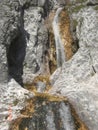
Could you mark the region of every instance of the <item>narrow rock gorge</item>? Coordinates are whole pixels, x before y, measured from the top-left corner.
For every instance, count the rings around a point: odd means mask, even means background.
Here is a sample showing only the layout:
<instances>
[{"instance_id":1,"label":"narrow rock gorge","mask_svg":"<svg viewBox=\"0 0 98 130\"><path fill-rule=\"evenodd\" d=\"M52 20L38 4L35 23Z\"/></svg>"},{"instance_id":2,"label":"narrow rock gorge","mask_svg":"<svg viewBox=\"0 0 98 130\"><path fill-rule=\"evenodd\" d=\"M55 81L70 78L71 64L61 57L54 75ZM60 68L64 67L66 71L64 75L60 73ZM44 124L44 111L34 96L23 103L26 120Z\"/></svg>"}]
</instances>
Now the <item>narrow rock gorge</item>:
<instances>
[{"instance_id":1,"label":"narrow rock gorge","mask_svg":"<svg viewBox=\"0 0 98 130\"><path fill-rule=\"evenodd\" d=\"M0 2L0 71L0 129L3 130L98 130L98 90L97 86L98 82L98 25L98 0L4 0Z\"/></svg>"}]
</instances>

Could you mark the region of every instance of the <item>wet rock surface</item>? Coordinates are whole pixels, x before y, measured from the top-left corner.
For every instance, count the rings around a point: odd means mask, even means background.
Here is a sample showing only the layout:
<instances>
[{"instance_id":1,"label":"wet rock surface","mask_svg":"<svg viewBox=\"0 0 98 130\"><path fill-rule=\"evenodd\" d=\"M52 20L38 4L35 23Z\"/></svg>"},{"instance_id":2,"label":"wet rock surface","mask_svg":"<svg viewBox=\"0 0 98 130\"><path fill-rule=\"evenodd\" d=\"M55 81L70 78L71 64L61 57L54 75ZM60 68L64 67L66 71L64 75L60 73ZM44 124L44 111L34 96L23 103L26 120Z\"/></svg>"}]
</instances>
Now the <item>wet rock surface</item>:
<instances>
[{"instance_id":1,"label":"wet rock surface","mask_svg":"<svg viewBox=\"0 0 98 130\"><path fill-rule=\"evenodd\" d=\"M31 103L32 109L33 107L33 112L27 111L29 110L28 107L21 111L21 113L26 117L24 118L23 118L15 120L10 129L11 130L26 130L24 129L30 130L34 129L35 130L43 129L44 130L79 130L79 129L83 130L87 130L86 126L82 124L83 123L78 121L80 120L77 120L77 116L74 112L72 113L71 107L66 99L62 97L62 98L50 95L43 93L44 94L39 94L37 93L35 97L30 101Z\"/></svg>"}]
</instances>

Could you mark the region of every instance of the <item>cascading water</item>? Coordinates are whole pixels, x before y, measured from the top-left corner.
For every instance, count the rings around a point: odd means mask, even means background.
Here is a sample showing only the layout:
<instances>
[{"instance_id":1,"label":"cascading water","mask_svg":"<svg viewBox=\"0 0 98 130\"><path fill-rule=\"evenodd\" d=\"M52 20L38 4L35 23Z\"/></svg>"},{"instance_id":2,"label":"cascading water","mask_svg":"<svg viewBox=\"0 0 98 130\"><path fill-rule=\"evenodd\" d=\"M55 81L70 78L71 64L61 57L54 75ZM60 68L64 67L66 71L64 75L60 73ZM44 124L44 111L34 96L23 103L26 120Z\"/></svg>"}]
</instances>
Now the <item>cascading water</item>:
<instances>
[{"instance_id":1,"label":"cascading water","mask_svg":"<svg viewBox=\"0 0 98 130\"><path fill-rule=\"evenodd\" d=\"M29 104L21 111L21 115L25 115L19 119L19 118L13 122L10 129L8 130L88 130L78 117L74 110L67 100L66 99L66 98L54 96L55 95L50 95L47 93L36 93L36 96L32 98L34 99L29 100ZM17 125L18 121L20 123Z\"/></svg>"},{"instance_id":2,"label":"cascading water","mask_svg":"<svg viewBox=\"0 0 98 130\"><path fill-rule=\"evenodd\" d=\"M61 7L59 7L56 12L56 15L55 15L52 25L53 23L53 28L55 39L56 51L57 63L57 67L63 66L62 65L65 61L66 60L65 57L65 53L63 44L61 39L60 35L59 31L60 33L59 28L59 24L58 26L59 19L59 15L63 8Z\"/></svg>"},{"instance_id":3,"label":"cascading water","mask_svg":"<svg viewBox=\"0 0 98 130\"><path fill-rule=\"evenodd\" d=\"M72 114L71 115L71 110L69 105L67 101L65 101L62 99L61 99L62 101L59 100L59 98L53 101L53 98L55 97L51 97L52 99L52 101L48 101L51 100L46 96L45 98L45 94L44 97L40 96L42 97L37 97L34 104L31 104L35 106L35 112L30 116L32 117L24 118L22 121L19 126L19 129L17 130L77 130L76 127L74 120L74 118Z\"/></svg>"}]
</instances>

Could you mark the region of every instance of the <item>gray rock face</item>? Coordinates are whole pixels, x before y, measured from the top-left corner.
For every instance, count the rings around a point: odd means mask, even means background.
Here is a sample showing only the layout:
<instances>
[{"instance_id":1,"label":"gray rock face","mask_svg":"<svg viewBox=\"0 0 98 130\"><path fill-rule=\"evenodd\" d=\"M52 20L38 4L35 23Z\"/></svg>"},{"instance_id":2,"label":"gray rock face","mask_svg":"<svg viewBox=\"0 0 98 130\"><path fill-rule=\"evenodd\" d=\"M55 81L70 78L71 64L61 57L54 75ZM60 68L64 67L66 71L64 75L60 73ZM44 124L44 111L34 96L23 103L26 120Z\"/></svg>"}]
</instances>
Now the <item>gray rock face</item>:
<instances>
[{"instance_id":1,"label":"gray rock face","mask_svg":"<svg viewBox=\"0 0 98 130\"><path fill-rule=\"evenodd\" d=\"M79 49L77 52L68 62L64 63L61 71L59 76L57 80L55 81L54 86L50 91L50 93L56 94L65 95L67 96L81 118L87 125L90 130L97 130L98 128L98 111L97 113L98 105L98 85L97 87L98 81L98 72L97 74L98 67L97 69L98 63L98 38L98 15L97 10L93 9L96 7L92 6L94 7L85 7L82 9L77 13L72 12L74 13L70 16L74 19L78 21L78 23L76 27L76 37L78 38L79 42ZM53 76L52 79L54 79Z\"/></svg>"},{"instance_id":2,"label":"gray rock face","mask_svg":"<svg viewBox=\"0 0 98 130\"><path fill-rule=\"evenodd\" d=\"M44 71L45 57L45 53L47 53L48 45L48 33L46 28L44 24L44 20L43 17L45 13L46 1L21 1L6 1L4 0L0 5L1 12L0 13L0 40L0 52L1 50L0 57L0 81L3 82L7 82L7 81L9 77L13 78L19 83L23 86L22 80L23 68L23 62L25 57L24 68L24 75L28 73L30 74L35 73L39 71L40 73ZM36 6L32 5L32 2L37 5ZM26 8L25 5L28 5Z\"/></svg>"},{"instance_id":3,"label":"gray rock face","mask_svg":"<svg viewBox=\"0 0 98 130\"><path fill-rule=\"evenodd\" d=\"M24 83L26 83L26 78L24 78L26 76L28 77L33 74L38 73L43 73L45 70L45 64L48 64L48 60L47 62L46 59L48 52L48 46L49 48L48 41L48 32L45 26L44 21L44 16L45 16L49 13L49 9L53 6L55 5L55 1L42 0L38 1L33 1L35 0L30 1L24 0L25 1L19 0L13 1L6 1L4 0L0 5L1 12L0 13L0 29L1 27L0 36L1 39L0 44L0 51L1 49L0 58L0 73L0 82L4 82L8 80L9 76L13 78L19 83L23 86L22 77L23 72L24 74L23 76ZM24 60L24 64L23 66L23 62ZM24 69L23 71L23 67L24 65Z\"/></svg>"},{"instance_id":4,"label":"gray rock face","mask_svg":"<svg viewBox=\"0 0 98 130\"><path fill-rule=\"evenodd\" d=\"M6 4L5 5L6 1L3 1L1 5L0 3L0 40L1 38L0 43L0 82L5 82L6 81L8 77L7 76L7 65L6 50L6 46L5 45L9 44L10 37L6 35L10 35L8 34L10 33L8 29L9 27L10 26L10 28L13 26L8 25L10 24L5 24L8 22L9 18L9 17L6 17L10 15L10 17L11 15L13 13L10 14L10 9ZM7 3L8 5L8 0Z\"/></svg>"},{"instance_id":5,"label":"gray rock face","mask_svg":"<svg viewBox=\"0 0 98 130\"><path fill-rule=\"evenodd\" d=\"M21 110L25 107L23 106L26 106L26 101L34 96L33 93L29 92L30 91L23 89L14 79L10 79L12 80L7 84L1 84L0 82L0 129L3 130L8 130L10 125L11 121L15 119L19 116L21 116L20 111Z\"/></svg>"},{"instance_id":6,"label":"gray rock face","mask_svg":"<svg viewBox=\"0 0 98 130\"><path fill-rule=\"evenodd\" d=\"M46 2L48 2L48 0L19 0L20 4L23 6L28 6L26 5L31 6L37 6L44 7Z\"/></svg>"},{"instance_id":7,"label":"gray rock face","mask_svg":"<svg viewBox=\"0 0 98 130\"><path fill-rule=\"evenodd\" d=\"M20 110L24 108L22 107L25 106L26 100L32 97L33 97L33 93L31 93L25 89L21 88L22 83L23 65L24 57L25 59L24 65L24 73L25 75L27 69L29 74L30 71L30 74L34 73L44 67L42 67L43 59L43 54L47 49L47 42L48 36L47 31L44 25L43 14L43 7L46 1L40 0L37 4L36 1L32 1L12 0L4 0L0 2L0 101L0 128L1 130L5 130L9 129L9 123L20 115ZM36 6L43 6L41 7L35 7L29 2L34 2L34 4L36 4ZM25 64L25 63L27 63L27 68ZM13 79L10 82L9 79ZM46 6L46 4L44 8L45 10ZM26 54L26 58L25 58L25 53ZM25 4L27 5L25 8ZM28 75L25 76L28 77Z\"/></svg>"},{"instance_id":8,"label":"gray rock face","mask_svg":"<svg viewBox=\"0 0 98 130\"><path fill-rule=\"evenodd\" d=\"M26 90L21 87L23 85L22 78L22 74L24 83L30 84L35 77L45 72L45 65L48 64L48 60L46 60L49 47L48 38L48 31L44 23L44 19L48 14L51 9L55 9L63 5L65 6L68 1L64 0L12 0L2 0L0 3L0 100L0 130L8 130L10 124L10 120L15 119L20 115L20 111L26 104L26 100L31 98L35 95ZM70 0L71 2L69 9L76 9L71 12L70 17L75 23L75 29L73 33L78 41L79 48L77 52L69 61L64 63L62 67L57 70L51 77L51 83L54 87L48 92L53 94L67 96L70 102L73 105L81 119L83 120L90 130L98 130L98 68L98 10L97 6L98 4L98 0L86 0L81 2L76 0ZM30 127L35 129L35 126L32 125L32 121L36 124L37 117L39 121L44 118L47 124L47 129L51 130L55 130L57 128L57 122L59 122L59 117L61 116L62 120L62 124L61 129L59 124L59 129L74 130L74 122L71 128L70 122L72 122L72 116L69 110L69 106L62 102L58 105L52 104L47 105L43 107L44 103L43 101L42 107L38 107L37 110L40 109L43 113L41 113L40 117L35 116L30 119ZM38 91L40 92L44 91L45 84L38 82ZM57 118L54 119L53 113L54 111L60 114ZM43 129L46 129L45 124L41 124ZM44 115L47 111L47 116ZM40 88L41 85L44 88ZM58 110L54 110L55 107ZM44 112L44 107L46 108ZM41 112L37 111L39 114ZM63 112L65 115L63 117ZM69 113L67 115L64 113ZM52 123L55 121L56 123Z\"/></svg>"},{"instance_id":9,"label":"gray rock face","mask_svg":"<svg viewBox=\"0 0 98 130\"><path fill-rule=\"evenodd\" d=\"M41 0L39 1L33 1L27 2L32 6L26 9L25 8L24 15L24 29L26 30L27 34L27 41L26 54L24 64L23 77L23 81L26 85L27 81L30 84L34 77L33 73L34 74L41 74L45 72L45 65L48 64L49 64L47 60L47 56L49 47L48 36L48 31L46 27L44 21L44 17L42 16L46 16L49 12L51 8L54 8L54 5L55 7L57 3L58 7L61 3L64 4L65 2L65 0L60 2L53 0L54 1L48 0ZM21 1L21 5L27 5L26 2L27 1Z\"/></svg>"},{"instance_id":10,"label":"gray rock face","mask_svg":"<svg viewBox=\"0 0 98 130\"><path fill-rule=\"evenodd\" d=\"M42 66L46 63L44 63L45 51L47 51L48 41L48 35L47 30L44 25L44 21L42 17L42 14L43 8L38 7L36 8L33 7L31 8L30 9L25 11L24 19L24 23L25 29L28 34L27 45L26 51L26 55L24 63L24 75L28 73L29 73L29 75L33 73L34 74L38 72L39 70L40 72L40 73L44 71L44 66Z\"/></svg>"},{"instance_id":11,"label":"gray rock face","mask_svg":"<svg viewBox=\"0 0 98 130\"><path fill-rule=\"evenodd\" d=\"M0 29L1 27L0 36L1 40L0 41L0 50L1 52L0 57L1 61L0 68L0 81L3 82L9 79L7 78L10 76L14 78L15 78L15 80L21 84L22 84L22 80L21 78L22 74L23 62L25 54L25 46L26 42L25 37L25 33L23 25L23 12L22 8L19 7L19 3L17 1L15 2L7 1L3 1L0 5L1 12L0 15ZM22 54L20 57L20 53L22 52Z\"/></svg>"}]
</instances>

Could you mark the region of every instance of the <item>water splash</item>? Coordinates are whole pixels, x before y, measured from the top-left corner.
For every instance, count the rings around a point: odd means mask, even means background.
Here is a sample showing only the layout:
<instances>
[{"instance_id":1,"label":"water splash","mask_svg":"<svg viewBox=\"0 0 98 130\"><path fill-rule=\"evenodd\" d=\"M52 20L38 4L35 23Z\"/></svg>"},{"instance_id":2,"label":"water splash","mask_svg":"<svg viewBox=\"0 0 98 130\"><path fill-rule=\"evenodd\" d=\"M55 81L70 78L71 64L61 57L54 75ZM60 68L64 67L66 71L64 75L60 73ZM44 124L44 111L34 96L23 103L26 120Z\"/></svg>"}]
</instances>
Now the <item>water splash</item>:
<instances>
[{"instance_id":1,"label":"water splash","mask_svg":"<svg viewBox=\"0 0 98 130\"><path fill-rule=\"evenodd\" d=\"M63 66L62 65L65 61L65 53L63 44L61 39L60 35L59 31L60 33L59 28L59 24L58 26L59 19L59 15L63 8L61 7L59 7L56 12L56 15L55 15L52 25L53 23L53 28L55 39L56 51L57 63L57 67Z\"/></svg>"}]
</instances>

